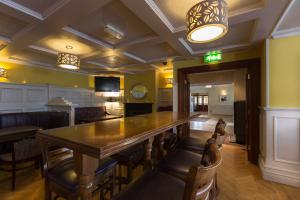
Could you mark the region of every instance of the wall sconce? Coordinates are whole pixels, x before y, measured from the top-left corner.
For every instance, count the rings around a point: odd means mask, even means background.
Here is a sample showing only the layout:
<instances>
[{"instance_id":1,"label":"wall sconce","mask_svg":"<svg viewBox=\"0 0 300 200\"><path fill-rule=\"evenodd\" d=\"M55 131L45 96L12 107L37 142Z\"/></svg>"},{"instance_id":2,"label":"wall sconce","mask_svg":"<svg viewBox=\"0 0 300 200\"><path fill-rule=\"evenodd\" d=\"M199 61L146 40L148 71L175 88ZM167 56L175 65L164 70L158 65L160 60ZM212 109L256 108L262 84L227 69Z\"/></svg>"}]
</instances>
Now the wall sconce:
<instances>
[{"instance_id":1,"label":"wall sconce","mask_svg":"<svg viewBox=\"0 0 300 200\"><path fill-rule=\"evenodd\" d=\"M222 90L221 93L221 95L227 95L227 91L226 90Z\"/></svg>"},{"instance_id":2,"label":"wall sconce","mask_svg":"<svg viewBox=\"0 0 300 200\"><path fill-rule=\"evenodd\" d=\"M7 70L5 68L1 67L0 68L0 77L5 78L7 77Z\"/></svg>"},{"instance_id":3,"label":"wall sconce","mask_svg":"<svg viewBox=\"0 0 300 200\"><path fill-rule=\"evenodd\" d=\"M168 84L173 84L173 78L166 78L167 85Z\"/></svg>"}]
</instances>

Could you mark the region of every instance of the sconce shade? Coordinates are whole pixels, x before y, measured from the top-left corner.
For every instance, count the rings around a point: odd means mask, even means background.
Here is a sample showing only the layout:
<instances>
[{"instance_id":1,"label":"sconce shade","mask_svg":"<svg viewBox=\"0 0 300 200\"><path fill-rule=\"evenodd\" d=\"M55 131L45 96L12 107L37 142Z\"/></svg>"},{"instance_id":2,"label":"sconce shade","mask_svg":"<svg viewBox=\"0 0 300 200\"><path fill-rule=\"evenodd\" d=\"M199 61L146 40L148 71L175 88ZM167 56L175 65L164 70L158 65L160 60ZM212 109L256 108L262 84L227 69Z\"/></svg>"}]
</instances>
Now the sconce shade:
<instances>
[{"instance_id":1,"label":"sconce shade","mask_svg":"<svg viewBox=\"0 0 300 200\"><path fill-rule=\"evenodd\" d=\"M5 78L7 77L7 70L4 68L0 67L0 77Z\"/></svg>"}]
</instances>

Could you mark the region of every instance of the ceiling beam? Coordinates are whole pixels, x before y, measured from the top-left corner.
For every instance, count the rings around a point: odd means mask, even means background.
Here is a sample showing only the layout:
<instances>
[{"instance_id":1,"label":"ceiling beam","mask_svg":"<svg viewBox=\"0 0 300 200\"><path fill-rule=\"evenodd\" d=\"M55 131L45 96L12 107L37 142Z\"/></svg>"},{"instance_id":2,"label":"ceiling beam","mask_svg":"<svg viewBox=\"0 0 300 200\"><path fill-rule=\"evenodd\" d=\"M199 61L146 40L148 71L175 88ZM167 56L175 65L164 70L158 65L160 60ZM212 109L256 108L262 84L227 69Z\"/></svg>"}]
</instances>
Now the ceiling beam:
<instances>
[{"instance_id":1,"label":"ceiling beam","mask_svg":"<svg viewBox=\"0 0 300 200\"><path fill-rule=\"evenodd\" d=\"M55 33L59 31L67 24L69 24L74 21L77 21L88 16L92 12L110 2L112 0L92 0L86 1L82 4L82 0L72 0L67 3L54 13L43 20L39 22L34 24L31 28L14 38L12 42L4 49L0 53L0 57L8 57L15 54L20 51L26 48L30 45L52 33Z\"/></svg>"}]
</instances>

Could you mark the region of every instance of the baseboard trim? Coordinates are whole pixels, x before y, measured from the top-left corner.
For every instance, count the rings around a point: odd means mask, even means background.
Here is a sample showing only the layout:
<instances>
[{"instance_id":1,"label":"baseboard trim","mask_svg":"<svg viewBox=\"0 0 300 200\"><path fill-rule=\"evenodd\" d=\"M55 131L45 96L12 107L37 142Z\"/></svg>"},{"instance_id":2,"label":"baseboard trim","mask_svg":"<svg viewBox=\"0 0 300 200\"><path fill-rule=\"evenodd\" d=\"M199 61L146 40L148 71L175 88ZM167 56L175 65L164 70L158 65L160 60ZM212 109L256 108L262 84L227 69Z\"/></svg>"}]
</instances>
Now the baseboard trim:
<instances>
[{"instance_id":1,"label":"baseboard trim","mask_svg":"<svg viewBox=\"0 0 300 200\"><path fill-rule=\"evenodd\" d=\"M300 187L300 173L295 171L292 171L281 169L276 168L272 166L267 166L264 161L262 157L260 157L259 160L259 166L260 168L264 179L267 180L293 186L298 187Z\"/></svg>"}]
</instances>

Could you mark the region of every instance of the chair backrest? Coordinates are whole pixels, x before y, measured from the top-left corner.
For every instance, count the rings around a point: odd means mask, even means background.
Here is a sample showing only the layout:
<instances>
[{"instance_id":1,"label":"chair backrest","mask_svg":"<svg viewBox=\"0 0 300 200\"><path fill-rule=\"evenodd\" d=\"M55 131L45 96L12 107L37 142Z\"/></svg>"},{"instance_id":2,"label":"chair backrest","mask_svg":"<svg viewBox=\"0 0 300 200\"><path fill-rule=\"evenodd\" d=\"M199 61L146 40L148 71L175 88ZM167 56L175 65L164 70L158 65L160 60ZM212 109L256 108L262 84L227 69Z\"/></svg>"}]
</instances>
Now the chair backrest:
<instances>
[{"instance_id":1,"label":"chair backrest","mask_svg":"<svg viewBox=\"0 0 300 200\"><path fill-rule=\"evenodd\" d=\"M41 151L35 138L29 138L22 140L18 141L13 144L13 150L12 152L13 160L18 161L20 161L30 159L38 156L41 155Z\"/></svg>"},{"instance_id":2,"label":"chair backrest","mask_svg":"<svg viewBox=\"0 0 300 200\"><path fill-rule=\"evenodd\" d=\"M214 133L218 133L222 135L226 134L225 130L226 124L226 123L223 119L219 119L216 125Z\"/></svg>"},{"instance_id":3,"label":"chair backrest","mask_svg":"<svg viewBox=\"0 0 300 200\"><path fill-rule=\"evenodd\" d=\"M99 118L106 115L106 107L104 106L100 106L96 107L79 107L75 108L75 122L76 124L80 123L80 120L90 118Z\"/></svg>"},{"instance_id":4,"label":"chair backrest","mask_svg":"<svg viewBox=\"0 0 300 200\"><path fill-rule=\"evenodd\" d=\"M223 146L222 145L225 141L228 135L227 134L225 130L226 124L226 123L223 119L219 119L216 125L214 134L212 136L216 141L216 143L219 148Z\"/></svg>"},{"instance_id":5,"label":"chair backrest","mask_svg":"<svg viewBox=\"0 0 300 200\"><path fill-rule=\"evenodd\" d=\"M56 164L68 159L73 158L73 154L72 150L66 148L58 147L58 146L53 144L50 142L43 140L38 133L36 137L38 141L41 148L44 164L44 168L45 172L50 169L57 165Z\"/></svg>"},{"instance_id":6,"label":"chair backrest","mask_svg":"<svg viewBox=\"0 0 300 200\"><path fill-rule=\"evenodd\" d=\"M207 143L205 147L205 151L203 157L206 156L209 161L206 161L205 165L208 163L210 164L206 166L201 165L202 166L193 166L190 168L186 183L186 185L184 193L184 200L206 200L210 198L210 194L212 196L216 189L215 186L215 177L217 169L221 163L221 155L215 143L211 142L213 143Z\"/></svg>"}]
</instances>

